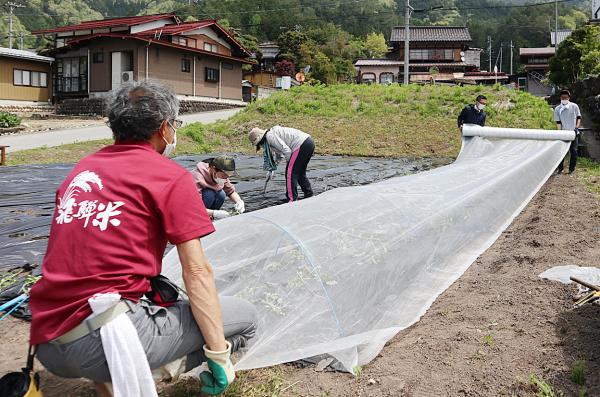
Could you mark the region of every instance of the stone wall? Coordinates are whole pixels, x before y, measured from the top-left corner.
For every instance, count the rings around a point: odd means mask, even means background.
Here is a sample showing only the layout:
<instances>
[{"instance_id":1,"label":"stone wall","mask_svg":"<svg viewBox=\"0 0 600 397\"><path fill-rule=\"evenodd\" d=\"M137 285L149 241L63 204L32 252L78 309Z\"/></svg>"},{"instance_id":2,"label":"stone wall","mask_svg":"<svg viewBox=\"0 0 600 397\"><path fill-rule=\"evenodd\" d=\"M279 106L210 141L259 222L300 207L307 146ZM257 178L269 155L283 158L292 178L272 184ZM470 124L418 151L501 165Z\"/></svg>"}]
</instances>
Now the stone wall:
<instances>
[{"instance_id":1,"label":"stone wall","mask_svg":"<svg viewBox=\"0 0 600 397\"><path fill-rule=\"evenodd\" d=\"M6 112L16 114L40 113L50 113L54 111L54 107L46 105L0 105L0 112Z\"/></svg>"},{"instance_id":2,"label":"stone wall","mask_svg":"<svg viewBox=\"0 0 600 397\"><path fill-rule=\"evenodd\" d=\"M85 98L83 99L66 99L59 106L58 104L57 114L66 115L100 115L105 116L105 103L104 99L98 98ZM213 111L240 107L233 104L203 101L183 100L180 103L180 114Z\"/></svg>"}]
</instances>

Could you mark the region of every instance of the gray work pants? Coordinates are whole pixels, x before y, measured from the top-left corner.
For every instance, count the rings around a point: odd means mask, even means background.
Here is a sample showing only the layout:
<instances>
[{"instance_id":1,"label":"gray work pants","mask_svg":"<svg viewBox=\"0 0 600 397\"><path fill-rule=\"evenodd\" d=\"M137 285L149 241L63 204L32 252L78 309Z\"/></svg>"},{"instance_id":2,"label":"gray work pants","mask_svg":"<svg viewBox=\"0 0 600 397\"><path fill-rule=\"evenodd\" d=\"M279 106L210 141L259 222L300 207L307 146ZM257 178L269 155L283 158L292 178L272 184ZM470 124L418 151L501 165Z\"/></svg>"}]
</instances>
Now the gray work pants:
<instances>
[{"instance_id":1,"label":"gray work pants","mask_svg":"<svg viewBox=\"0 0 600 397\"><path fill-rule=\"evenodd\" d=\"M161 307L142 300L127 314L133 323L148 359L151 369L159 368L186 355L186 371L196 367L206 360L202 348L205 342L194 318L188 301L181 301L168 308ZM104 353L99 329L73 342L62 345L51 343L46 343L38 346L37 358L49 371L58 376L68 378L85 378L102 383L111 382L110 374ZM231 342L234 351L245 345L247 340L253 337L256 329L257 315L256 310L252 304L242 299L231 297L220 297L225 337Z\"/></svg>"}]
</instances>

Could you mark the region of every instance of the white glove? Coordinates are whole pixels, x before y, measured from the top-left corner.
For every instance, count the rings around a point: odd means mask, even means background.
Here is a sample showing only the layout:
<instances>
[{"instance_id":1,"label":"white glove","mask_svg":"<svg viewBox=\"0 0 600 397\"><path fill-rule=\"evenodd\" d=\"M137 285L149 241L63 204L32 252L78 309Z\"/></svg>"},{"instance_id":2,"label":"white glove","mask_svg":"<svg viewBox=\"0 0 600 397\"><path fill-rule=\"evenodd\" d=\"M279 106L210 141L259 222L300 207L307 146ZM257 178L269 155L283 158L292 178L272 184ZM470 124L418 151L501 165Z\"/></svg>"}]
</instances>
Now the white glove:
<instances>
[{"instance_id":1,"label":"white glove","mask_svg":"<svg viewBox=\"0 0 600 397\"><path fill-rule=\"evenodd\" d=\"M222 210L213 210L212 216L214 220L218 220L227 218L231 216L229 212Z\"/></svg>"},{"instance_id":2,"label":"white glove","mask_svg":"<svg viewBox=\"0 0 600 397\"><path fill-rule=\"evenodd\" d=\"M245 212L245 205L244 201L240 199L241 200L237 202L234 207L235 211L240 214Z\"/></svg>"}]
</instances>

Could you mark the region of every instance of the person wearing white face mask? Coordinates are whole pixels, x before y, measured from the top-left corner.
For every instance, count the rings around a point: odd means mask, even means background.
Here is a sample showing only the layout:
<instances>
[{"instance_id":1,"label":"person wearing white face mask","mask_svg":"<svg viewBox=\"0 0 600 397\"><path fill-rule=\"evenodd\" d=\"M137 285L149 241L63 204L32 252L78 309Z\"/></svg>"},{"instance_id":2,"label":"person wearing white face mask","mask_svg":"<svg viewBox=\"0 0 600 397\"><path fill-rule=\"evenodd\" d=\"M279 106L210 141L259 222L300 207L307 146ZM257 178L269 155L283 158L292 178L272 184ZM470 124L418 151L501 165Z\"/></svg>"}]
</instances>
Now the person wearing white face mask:
<instances>
[{"instance_id":1,"label":"person wearing white face mask","mask_svg":"<svg viewBox=\"0 0 600 397\"><path fill-rule=\"evenodd\" d=\"M86 378L95 382L100 396L110 395L105 383L112 382L118 395L137 396L156 396L150 370L159 368L185 357L185 372L207 362L208 370L200 374L203 394L220 395L236 377L230 355L244 345L256 331L256 310L251 303L236 297L219 296L210 264L204 252L201 239L215 231L190 172L166 157L175 149L179 101L172 89L151 81L133 81L111 92L106 104L108 120L116 142L80 160L57 189L48 246L43 264L43 277L31 288L29 301L32 318L29 343L37 346L37 357L52 374L68 378ZM177 247L187 299L171 292L163 278L156 278L162 272L162 259L168 242ZM120 368L130 361L140 365L130 380ZM105 303L102 313L97 315L98 303Z\"/></svg>"},{"instance_id":2,"label":"person wearing white face mask","mask_svg":"<svg viewBox=\"0 0 600 397\"><path fill-rule=\"evenodd\" d=\"M559 130L574 130L576 134L575 139L571 143L569 151L570 156L569 167L569 174L572 174L575 170L578 155L577 150L580 132L579 131L582 119L580 110L577 104L570 102L570 92L567 90L562 90L560 93L561 104L554 109L554 120ZM557 169L557 174L562 173L564 166L564 158L560 163Z\"/></svg>"},{"instance_id":3,"label":"person wearing white face mask","mask_svg":"<svg viewBox=\"0 0 600 397\"><path fill-rule=\"evenodd\" d=\"M468 105L463 109L458 117L457 122L458 128L462 131L463 124L474 124L482 126L485 126L486 116L484 109L487 104L487 98L483 95L477 96L476 101L474 105Z\"/></svg>"},{"instance_id":4,"label":"person wearing white face mask","mask_svg":"<svg viewBox=\"0 0 600 397\"><path fill-rule=\"evenodd\" d=\"M198 163L192 173L196 182L196 186L201 194L203 201L209 215L213 220L217 220L229 217L230 213L221 209L227 196L235 204L234 208L235 212L240 213L245 212L245 204L235 189L229 178L236 173L235 168L235 161L232 157L226 156L219 156L217 157L204 160Z\"/></svg>"}]
</instances>

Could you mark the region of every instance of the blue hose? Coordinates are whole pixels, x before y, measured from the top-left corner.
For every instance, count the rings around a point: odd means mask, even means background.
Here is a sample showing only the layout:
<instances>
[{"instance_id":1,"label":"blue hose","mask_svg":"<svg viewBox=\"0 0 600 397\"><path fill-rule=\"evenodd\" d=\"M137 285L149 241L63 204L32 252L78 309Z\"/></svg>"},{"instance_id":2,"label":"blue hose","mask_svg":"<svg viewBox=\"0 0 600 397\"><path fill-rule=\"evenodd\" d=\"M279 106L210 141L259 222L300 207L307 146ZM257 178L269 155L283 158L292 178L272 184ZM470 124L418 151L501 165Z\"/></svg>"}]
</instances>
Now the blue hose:
<instances>
[{"instance_id":1,"label":"blue hose","mask_svg":"<svg viewBox=\"0 0 600 397\"><path fill-rule=\"evenodd\" d=\"M0 319L1 320L8 316L9 315L17 309L28 300L29 296L27 294L23 294L1 305L0 306L0 312L2 311L6 311L8 308L13 307L8 312L3 315Z\"/></svg>"}]
</instances>

